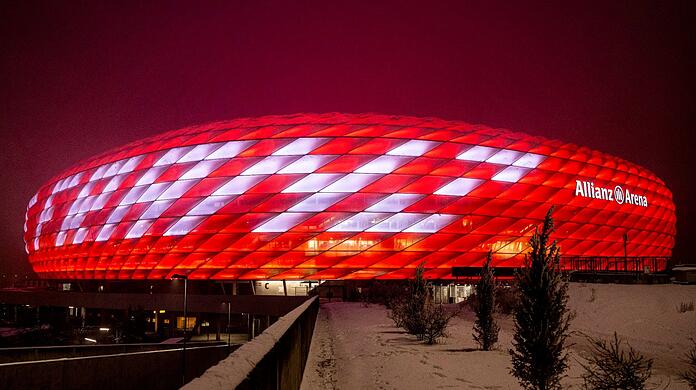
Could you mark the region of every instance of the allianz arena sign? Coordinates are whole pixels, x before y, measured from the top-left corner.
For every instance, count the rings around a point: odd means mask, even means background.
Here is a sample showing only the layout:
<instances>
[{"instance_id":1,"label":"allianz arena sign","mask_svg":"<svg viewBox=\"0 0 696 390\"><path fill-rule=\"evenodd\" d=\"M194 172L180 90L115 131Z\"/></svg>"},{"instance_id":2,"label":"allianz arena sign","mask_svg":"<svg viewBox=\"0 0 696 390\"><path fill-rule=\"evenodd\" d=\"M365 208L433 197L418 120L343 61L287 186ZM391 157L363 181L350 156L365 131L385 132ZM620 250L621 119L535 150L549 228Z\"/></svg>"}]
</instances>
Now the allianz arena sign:
<instances>
[{"instance_id":1,"label":"allianz arena sign","mask_svg":"<svg viewBox=\"0 0 696 390\"><path fill-rule=\"evenodd\" d=\"M493 265L501 269L522 266L530 236L553 205L556 230L553 234L565 256L624 256L624 235L631 237L626 246L628 255L670 257L677 229L673 196L663 181L647 169L617 157L566 142L456 121L370 114L352 115L331 113L246 118L187 127L133 142L74 165L45 183L28 202L23 236L30 264L40 277L62 279L165 279L176 273L194 279L237 280L400 279L412 277L416 266L424 262L426 278L451 279L454 267L480 267L489 251L493 251Z\"/></svg>"}]
</instances>

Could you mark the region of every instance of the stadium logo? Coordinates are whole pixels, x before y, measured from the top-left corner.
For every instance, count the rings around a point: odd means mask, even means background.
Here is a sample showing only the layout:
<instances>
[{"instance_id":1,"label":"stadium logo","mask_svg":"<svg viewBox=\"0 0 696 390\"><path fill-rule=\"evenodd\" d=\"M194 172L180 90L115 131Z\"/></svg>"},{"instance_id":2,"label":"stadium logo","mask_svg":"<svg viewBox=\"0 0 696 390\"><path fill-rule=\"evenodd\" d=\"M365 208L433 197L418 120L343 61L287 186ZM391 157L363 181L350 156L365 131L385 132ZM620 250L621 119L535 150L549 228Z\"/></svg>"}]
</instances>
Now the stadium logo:
<instances>
[{"instance_id":1,"label":"stadium logo","mask_svg":"<svg viewBox=\"0 0 696 390\"><path fill-rule=\"evenodd\" d=\"M623 189L620 185L615 186L613 190L610 188L595 186L593 182L576 180L575 196L579 196L589 198L616 202L618 204L628 204L645 207L648 207L648 201L646 196L639 195L631 193L628 189Z\"/></svg>"}]
</instances>

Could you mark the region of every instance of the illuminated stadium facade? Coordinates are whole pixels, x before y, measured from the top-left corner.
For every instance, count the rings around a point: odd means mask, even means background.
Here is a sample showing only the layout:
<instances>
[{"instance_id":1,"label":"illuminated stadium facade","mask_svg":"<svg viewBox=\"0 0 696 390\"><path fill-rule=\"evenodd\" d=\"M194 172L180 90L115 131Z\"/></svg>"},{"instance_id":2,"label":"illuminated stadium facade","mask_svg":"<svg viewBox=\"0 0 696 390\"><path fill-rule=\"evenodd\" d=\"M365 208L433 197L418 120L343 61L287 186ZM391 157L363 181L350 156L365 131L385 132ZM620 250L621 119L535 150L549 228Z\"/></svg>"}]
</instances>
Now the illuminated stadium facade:
<instances>
[{"instance_id":1,"label":"illuminated stadium facade","mask_svg":"<svg viewBox=\"0 0 696 390\"><path fill-rule=\"evenodd\" d=\"M248 118L185 128L131 143L78 164L43 185L31 200L27 209L24 238L31 265L40 277L56 279L166 279L177 273L193 279L401 279L411 277L417 264L424 262L428 278L453 279L453 269L480 266L488 250L492 251L496 268L522 266L529 238L551 206L555 206L555 234L564 256L620 257L625 255L669 258L675 239L675 209L669 189L651 172L625 160L573 144L461 122L393 116L326 114Z\"/></svg>"}]
</instances>

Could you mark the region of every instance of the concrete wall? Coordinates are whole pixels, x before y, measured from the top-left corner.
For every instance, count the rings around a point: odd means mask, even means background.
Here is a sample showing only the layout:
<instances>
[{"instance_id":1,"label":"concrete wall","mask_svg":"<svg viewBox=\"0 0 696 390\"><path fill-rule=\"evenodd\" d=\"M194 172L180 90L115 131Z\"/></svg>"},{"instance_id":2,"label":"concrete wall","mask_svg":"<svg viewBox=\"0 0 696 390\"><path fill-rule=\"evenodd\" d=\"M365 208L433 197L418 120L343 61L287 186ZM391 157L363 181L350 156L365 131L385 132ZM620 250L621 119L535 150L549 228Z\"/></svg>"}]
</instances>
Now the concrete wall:
<instances>
[{"instance_id":1,"label":"concrete wall","mask_svg":"<svg viewBox=\"0 0 696 390\"><path fill-rule=\"evenodd\" d=\"M312 297L306 302L277 321L256 338L243 345L228 357L215 366L206 371L202 376L191 381L185 388L189 390L228 389L299 389L310 346L319 306L318 297Z\"/></svg>"},{"instance_id":2,"label":"concrete wall","mask_svg":"<svg viewBox=\"0 0 696 390\"><path fill-rule=\"evenodd\" d=\"M128 353L100 356L56 359L30 362L21 362L0 364L0 389L73 389L84 388L106 390L145 388L150 389L176 389L182 385L182 349L171 350ZM236 346L217 345L213 346L186 348L186 365L187 379L198 376L208 368L226 357Z\"/></svg>"}]
</instances>

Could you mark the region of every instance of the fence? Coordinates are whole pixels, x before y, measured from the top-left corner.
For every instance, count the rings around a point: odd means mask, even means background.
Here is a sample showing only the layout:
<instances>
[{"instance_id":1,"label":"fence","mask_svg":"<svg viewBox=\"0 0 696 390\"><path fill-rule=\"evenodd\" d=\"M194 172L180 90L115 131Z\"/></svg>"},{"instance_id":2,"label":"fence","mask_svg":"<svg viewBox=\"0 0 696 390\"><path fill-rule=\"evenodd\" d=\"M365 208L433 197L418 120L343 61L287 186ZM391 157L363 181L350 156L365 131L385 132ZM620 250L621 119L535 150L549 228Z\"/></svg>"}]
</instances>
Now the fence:
<instances>
[{"instance_id":1,"label":"fence","mask_svg":"<svg viewBox=\"0 0 696 390\"><path fill-rule=\"evenodd\" d=\"M202 376L191 381L185 388L189 390L204 389L299 389L310 346L319 306L318 297L312 297L303 304L281 318L257 337L243 345L227 358L205 372Z\"/></svg>"}]
</instances>

